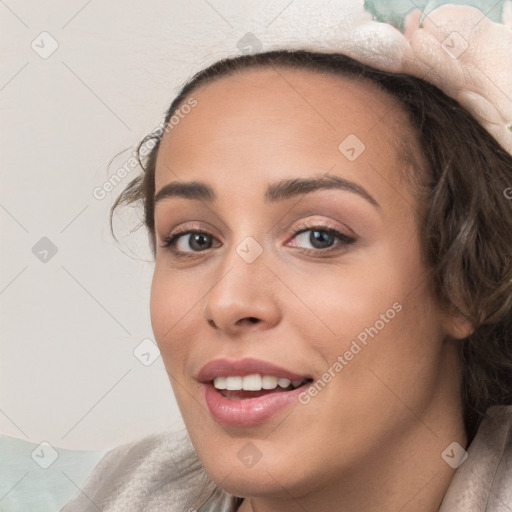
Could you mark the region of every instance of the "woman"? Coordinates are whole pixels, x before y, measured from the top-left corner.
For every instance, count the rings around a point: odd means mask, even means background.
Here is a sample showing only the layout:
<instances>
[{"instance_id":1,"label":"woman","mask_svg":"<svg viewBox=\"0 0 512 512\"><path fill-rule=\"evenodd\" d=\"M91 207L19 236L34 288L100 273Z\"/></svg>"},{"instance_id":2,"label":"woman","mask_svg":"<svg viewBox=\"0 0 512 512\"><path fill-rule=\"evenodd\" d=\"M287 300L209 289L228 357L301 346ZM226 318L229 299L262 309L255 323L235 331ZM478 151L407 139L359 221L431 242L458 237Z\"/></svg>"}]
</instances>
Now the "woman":
<instances>
[{"instance_id":1,"label":"woman","mask_svg":"<svg viewBox=\"0 0 512 512\"><path fill-rule=\"evenodd\" d=\"M82 494L63 510L180 510L260 512L292 511L394 511L503 510L512 507L512 487L505 467L511 464L510 439L512 388L512 265L512 205L505 192L512 182L512 156L469 112L431 83L410 75L379 70L341 54L282 50L240 56L218 62L192 77L169 108L163 129L142 141L153 146L144 163L145 173L132 182L114 206L142 201L155 262L150 308L154 333L194 449L164 433L113 451L95 470Z\"/></svg>"}]
</instances>

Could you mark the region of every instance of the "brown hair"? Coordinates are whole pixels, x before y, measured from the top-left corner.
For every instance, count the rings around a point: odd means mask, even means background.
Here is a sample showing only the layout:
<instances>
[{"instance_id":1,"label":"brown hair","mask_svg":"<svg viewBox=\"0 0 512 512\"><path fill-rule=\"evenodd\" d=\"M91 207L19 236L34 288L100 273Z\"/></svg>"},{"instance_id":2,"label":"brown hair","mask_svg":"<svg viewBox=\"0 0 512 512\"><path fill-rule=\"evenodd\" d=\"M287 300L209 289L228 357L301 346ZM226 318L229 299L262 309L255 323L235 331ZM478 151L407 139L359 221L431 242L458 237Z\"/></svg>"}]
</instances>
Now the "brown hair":
<instances>
[{"instance_id":1,"label":"brown hair","mask_svg":"<svg viewBox=\"0 0 512 512\"><path fill-rule=\"evenodd\" d=\"M427 168L426 176L413 178L415 192L420 198L422 217L421 227L426 261L431 268L434 287L441 302L466 317L476 328L462 343L463 370L461 400L468 439L472 439L489 406L512 404L512 204L504 192L512 183L512 158L486 130L458 103L429 82L409 75L384 71L363 64L345 55L286 50L243 55L221 60L199 72L186 83L167 111L164 121L165 127L192 91L221 77L231 75L249 68L274 67L301 69L333 74L375 86L397 100L406 114L415 133ZM143 138L138 147L139 161L144 172L131 181L112 206L111 217L118 206L141 202L144 209L144 222L149 234L152 252L156 254L156 239L154 223L155 166L163 130ZM140 156L140 148L150 140L154 146L142 163ZM416 152L403 143L406 160Z\"/></svg>"}]
</instances>

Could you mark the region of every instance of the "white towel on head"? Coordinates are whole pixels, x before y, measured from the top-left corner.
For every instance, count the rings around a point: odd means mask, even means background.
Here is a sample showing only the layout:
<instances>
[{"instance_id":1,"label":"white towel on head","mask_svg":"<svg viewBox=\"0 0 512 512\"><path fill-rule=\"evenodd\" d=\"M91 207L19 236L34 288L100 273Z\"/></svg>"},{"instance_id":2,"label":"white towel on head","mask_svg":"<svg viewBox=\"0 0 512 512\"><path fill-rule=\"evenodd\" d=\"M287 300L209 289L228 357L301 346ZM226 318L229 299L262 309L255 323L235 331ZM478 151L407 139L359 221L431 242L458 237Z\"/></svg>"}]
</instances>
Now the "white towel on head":
<instances>
[{"instance_id":1,"label":"white towel on head","mask_svg":"<svg viewBox=\"0 0 512 512\"><path fill-rule=\"evenodd\" d=\"M512 154L512 30L504 24L492 22L478 8L461 5L443 5L428 13L421 27L416 26L421 17L412 13L407 17L406 36L390 24L373 21L370 13L365 10L363 0L346 1L342 0L293 0L278 11L273 0L243 0L235 3L217 2L217 13L225 20L220 33L218 25L201 24L203 36L199 42L197 35L197 18L176 35L176 60L189 59L187 48L193 48L198 60L189 63L192 72L196 72L217 60L249 52L253 53L281 49L344 53L362 62L387 71L404 72L430 81L461 104ZM505 22L512 25L512 4L505 4L502 15ZM448 51L451 43L468 48L454 56Z\"/></svg>"}]
</instances>

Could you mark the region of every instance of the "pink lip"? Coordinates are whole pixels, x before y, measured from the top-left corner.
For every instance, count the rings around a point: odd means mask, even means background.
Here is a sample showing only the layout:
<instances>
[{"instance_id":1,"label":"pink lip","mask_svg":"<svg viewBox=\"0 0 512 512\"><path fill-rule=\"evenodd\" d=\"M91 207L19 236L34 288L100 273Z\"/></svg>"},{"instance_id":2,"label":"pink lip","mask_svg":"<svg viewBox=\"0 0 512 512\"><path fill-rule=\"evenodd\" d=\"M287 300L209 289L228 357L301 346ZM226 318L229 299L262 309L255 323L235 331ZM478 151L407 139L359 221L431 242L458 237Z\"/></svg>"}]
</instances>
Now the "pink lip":
<instances>
[{"instance_id":1,"label":"pink lip","mask_svg":"<svg viewBox=\"0 0 512 512\"><path fill-rule=\"evenodd\" d=\"M240 360L234 360L220 359L212 361L203 366L196 379L203 383L205 400L209 410L213 417L222 424L239 427L248 427L264 423L277 413L298 400L298 395L311 384L309 382L291 391L274 392L263 396L239 400L229 399L215 389L212 382L215 377L222 376L243 376L257 373L265 375L287 378L291 380L301 380L308 377L287 370L271 363L254 359L247 358Z\"/></svg>"},{"instance_id":2,"label":"pink lip","mask_svg":"<svg viewBox=\"0 0 512 512\"><path fill-rule=\"evenodd\" d=\"M293 403L297 403L299 394L309 387L309 382L291 391L276 392L259 397L240 400L234 400L225 397L213 387L213 384L203 384L205 391L205 399L209 410L213 417L219 422L223 424L238 427L248 427L264 423L277 413Z\"/></svg>"}]
</instances>

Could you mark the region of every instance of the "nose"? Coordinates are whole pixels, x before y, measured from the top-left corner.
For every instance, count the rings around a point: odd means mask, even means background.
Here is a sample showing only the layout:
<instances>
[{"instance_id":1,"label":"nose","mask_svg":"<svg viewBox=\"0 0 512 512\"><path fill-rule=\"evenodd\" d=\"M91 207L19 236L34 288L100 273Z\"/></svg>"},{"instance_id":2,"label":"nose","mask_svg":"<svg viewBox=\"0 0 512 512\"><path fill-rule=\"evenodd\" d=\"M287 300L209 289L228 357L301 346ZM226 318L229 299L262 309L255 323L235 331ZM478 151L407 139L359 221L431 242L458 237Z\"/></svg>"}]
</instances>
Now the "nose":
<instances>
[{"instance_id":1,"label":"nose","mask_svg":"<svg viewBox=\"0 0 512 512\"><path fill-rule=\"evenodd\" d=\"M215 282L206 297L203 309L203 317L211 328L229 335L235 336L244 332L264 330L274 327L279 323L281 316L280 308L276 295L275 277L266 264L266 260L263 253L254 261L250 263L246 261L233 249L230 255L226 258L215 277Z\"/></svg>"}]
</instances>

